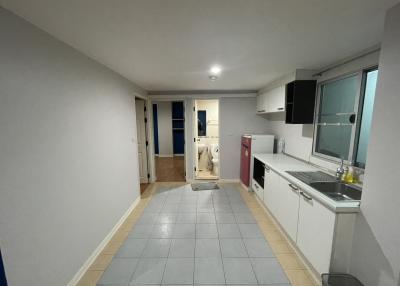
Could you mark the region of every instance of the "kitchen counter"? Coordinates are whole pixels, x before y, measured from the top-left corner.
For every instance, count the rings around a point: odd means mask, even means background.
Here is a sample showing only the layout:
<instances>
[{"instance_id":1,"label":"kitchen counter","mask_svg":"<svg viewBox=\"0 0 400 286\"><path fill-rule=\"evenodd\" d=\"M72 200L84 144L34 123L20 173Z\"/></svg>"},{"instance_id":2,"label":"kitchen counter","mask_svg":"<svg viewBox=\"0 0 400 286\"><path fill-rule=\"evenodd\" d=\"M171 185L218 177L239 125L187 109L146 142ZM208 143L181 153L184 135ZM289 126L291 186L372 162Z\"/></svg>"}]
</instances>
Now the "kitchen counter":
<instances>
[{"instance_id":1,"label":"kitchen counter","mask_svg":"<svg viewBox=\"0 0 400 286\"><path fill-rule=\"evenodd\" d=\"M299 187L302 191L306 193L324 205L328 208L337 213L354 213L360 211L360 202L354 201L335 201L321 193L315 189L299 180L286 172L287 171L324 171L312 165L284 154L263 154L254 154L253 156L265 164L269 167L274 171L287 180Z\"/></svg>"}]
</instances>

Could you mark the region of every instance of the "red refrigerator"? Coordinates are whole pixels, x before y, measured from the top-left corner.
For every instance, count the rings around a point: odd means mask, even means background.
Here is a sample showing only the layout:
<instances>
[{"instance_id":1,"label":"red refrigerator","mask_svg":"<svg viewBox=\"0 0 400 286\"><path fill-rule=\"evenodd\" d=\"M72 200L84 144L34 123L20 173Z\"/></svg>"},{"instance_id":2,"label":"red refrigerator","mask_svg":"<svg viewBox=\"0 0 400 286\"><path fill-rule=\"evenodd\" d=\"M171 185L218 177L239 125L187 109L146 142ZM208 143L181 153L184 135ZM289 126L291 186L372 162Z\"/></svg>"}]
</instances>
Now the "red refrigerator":
<instances>
[{"instance_id":1,"label":"red refrigerator","mask_svg":"<svg viewBox=\"0 0 400 286\"><path fill-rule=\"evenodd\" d=\"M259 153L273 153L274 141L274 135L256 135L246 134L241 137L241 152L240 173L240 177L241 181L245 186L249 186L252 175L253 163L252 154Z\"/></svg>"}]
</instances>

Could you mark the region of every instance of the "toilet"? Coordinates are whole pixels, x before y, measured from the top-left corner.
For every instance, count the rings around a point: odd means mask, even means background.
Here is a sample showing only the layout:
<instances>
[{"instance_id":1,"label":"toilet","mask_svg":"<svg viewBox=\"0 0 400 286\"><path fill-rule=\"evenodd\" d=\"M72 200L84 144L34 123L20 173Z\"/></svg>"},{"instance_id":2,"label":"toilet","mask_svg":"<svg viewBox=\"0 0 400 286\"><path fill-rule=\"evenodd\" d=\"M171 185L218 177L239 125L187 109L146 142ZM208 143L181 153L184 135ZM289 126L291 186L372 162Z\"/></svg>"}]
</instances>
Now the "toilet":
<instances>
[{"instance_id":1,"label":"toilet","mask_svg":"<svg viewBox=\"0 0 400 286\"><path fill-rule=\"evenodd\" d=\"M215 176L219 176L219 148L218 144L210 144L211 153L212 159L211 159L213 167L212 170L212 174Z\"/></svg>"}]
</instances>

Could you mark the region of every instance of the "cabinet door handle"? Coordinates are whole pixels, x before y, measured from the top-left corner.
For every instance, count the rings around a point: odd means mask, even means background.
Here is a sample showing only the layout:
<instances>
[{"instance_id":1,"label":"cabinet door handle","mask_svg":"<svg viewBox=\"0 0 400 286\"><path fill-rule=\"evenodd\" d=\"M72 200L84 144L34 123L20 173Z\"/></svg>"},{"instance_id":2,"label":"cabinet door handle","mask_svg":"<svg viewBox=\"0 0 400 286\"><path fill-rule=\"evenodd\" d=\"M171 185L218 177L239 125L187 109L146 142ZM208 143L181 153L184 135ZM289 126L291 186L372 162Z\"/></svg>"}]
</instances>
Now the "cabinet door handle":
<instances>
[{"instance_id":1,"label":"cabinet door handle","mask_svg":"<svg viewBox=\"0 0 400 286\"><path fill-rule=\"evenodd\" d=\"M308 195L303 192L300 192L300 193L306 200L311 201L312 199L312 197Z\"/></svg>"},{"instance_id":2,"label":"cabinet door handle","mask_svg":"<svg viewBox=\"0 0 400 286\"><path fill-rule=\"evenodd\" d=\"M284 108L282 107L278 108L276 109L278 110L284 110Z\"/></svg>"},{"instance_id":3,"label":"cabinet door handle","mask_svg":"<svg viewBox=\"0 0 400 286\"><path fill-rule=\"evenodd\" d=\"M270 168L266 166L264 167L265 171L269 172L270 170Z\"/></svg>"},{"instance_id":4,"label":"cabinet door handle","mask_svg":"<svg viewBox=\"0 0 400 286\"><path fill-rule=\"evenodd\" d=\"M299 190L298 187L297 187L294 185L290 183L288 184L291 189L295 191L298 191Z\"/></svg>"},{"instance_id":5,"label":"cabinet door handle","mask_svg":"<svg viewBox=\"0 0 400 286\"><path fill-rule=\"evenodd\" d=\"M256 112L265 112L267 110L264 109L263 110L259 110Z\"/></svg>"}]
</instances>

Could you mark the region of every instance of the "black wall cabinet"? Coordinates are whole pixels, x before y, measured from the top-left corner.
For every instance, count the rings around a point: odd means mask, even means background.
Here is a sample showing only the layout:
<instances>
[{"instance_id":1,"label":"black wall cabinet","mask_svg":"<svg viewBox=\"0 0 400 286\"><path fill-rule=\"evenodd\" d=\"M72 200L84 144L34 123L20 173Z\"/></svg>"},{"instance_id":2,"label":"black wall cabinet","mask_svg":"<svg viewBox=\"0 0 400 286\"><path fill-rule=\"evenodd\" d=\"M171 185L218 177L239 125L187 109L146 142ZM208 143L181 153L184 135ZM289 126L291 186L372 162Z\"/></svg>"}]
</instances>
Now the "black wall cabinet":
<instances>
[{"instance_id":1,"label":"black wall cabinet","mask_svg":"<svg viewBox=\"0 0 400 286\"><path fill-rule=\"evenodd\" d=\"M296 80L291 82L286 85L286 124L312 124L314 120L315 97L316 95L316 80Z\"/></svg>"}]
</instances>

